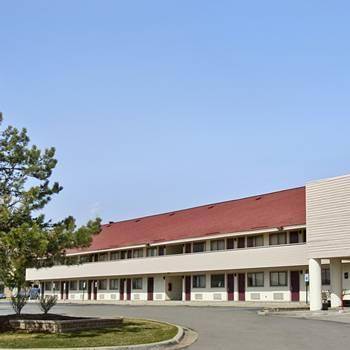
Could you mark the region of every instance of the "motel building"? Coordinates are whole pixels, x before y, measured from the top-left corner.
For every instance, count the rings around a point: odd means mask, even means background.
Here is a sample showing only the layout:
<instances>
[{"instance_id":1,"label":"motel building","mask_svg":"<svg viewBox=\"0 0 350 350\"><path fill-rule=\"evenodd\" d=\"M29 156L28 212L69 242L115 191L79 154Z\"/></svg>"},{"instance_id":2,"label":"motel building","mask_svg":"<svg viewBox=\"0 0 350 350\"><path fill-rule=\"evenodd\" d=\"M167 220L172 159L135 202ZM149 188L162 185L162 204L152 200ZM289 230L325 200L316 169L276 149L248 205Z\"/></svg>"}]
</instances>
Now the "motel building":
<instances>
[{"instance_id":1,"label":"motel building","mask_svg":"<svg viewBox=\"0 0 350 350\"><path fill-rule=\"evenodd\" d=\"M310 310L321 310L323 298L330 300L332 307L341 307L343 299L350 301L350 194L350 175L307 183L305 187L296 188L156 215L117 222L111 222L102 226L101 233L94 236L91 246L82 250L70 251L67 256L73 264L27 270L27 280L41 284L43 295L56 294L60 300L112 302L117 301L207 301L293 302L310 303Z\"/></svg>"}]
</instances>

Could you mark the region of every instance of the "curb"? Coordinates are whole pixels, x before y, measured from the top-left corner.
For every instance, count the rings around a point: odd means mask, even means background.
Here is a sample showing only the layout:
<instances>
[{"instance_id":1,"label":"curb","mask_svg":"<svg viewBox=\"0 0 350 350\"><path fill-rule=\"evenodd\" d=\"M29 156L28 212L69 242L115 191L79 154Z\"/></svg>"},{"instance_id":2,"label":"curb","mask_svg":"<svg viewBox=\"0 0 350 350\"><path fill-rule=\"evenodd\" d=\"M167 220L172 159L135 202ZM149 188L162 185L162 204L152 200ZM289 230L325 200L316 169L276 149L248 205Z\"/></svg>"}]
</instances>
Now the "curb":
<instances>
[{"instance_id":1,"label":"curb","mask_svg":"<svg viewBox=\"0 0 350 350\"><path fill-rule=\"evenodd\" d=\"M85 347L63 348L30 348L30 350L135 350L153 350L166 349L172 346L179 344L184 337L185 332L181 326L175 325L178 330L176 335L171 339L160 342L134 345L118 346L91 347ZM14 348L0 348L0 350L14 350ZM16 348L16 350L28 350L28 348ZM166 322L162 322L160 323L171 324ZM158 322L160 321L155 321Z\"/></svg>"}]
</instances>

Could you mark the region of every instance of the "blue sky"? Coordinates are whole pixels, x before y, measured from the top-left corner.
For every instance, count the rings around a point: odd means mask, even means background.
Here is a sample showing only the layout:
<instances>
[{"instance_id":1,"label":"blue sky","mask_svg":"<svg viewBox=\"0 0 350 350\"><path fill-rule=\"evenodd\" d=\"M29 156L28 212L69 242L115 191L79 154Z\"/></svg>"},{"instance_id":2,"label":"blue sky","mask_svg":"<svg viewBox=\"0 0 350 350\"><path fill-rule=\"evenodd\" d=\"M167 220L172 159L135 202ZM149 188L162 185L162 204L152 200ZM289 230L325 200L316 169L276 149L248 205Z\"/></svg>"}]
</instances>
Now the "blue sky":
<instances>
[{"instance_id":1,"label":"blue sky","mask_svg":"<svg viewBox=\"0 0 350 350\"><path fill-rule=\"evenodd\" d=\"M99 214L104 221L124 219L303 185L308 180L350 173L350 69L350 28L349 19L350 3L346 1L91 1L0 1L0 110L4 113L6 124L27 127L34 143L42 147L54 145L57 149L58 166L54 176L65 188L46 210L47 216L57 219L72 213L81 223Z\"/></svg>"}]
</instances>

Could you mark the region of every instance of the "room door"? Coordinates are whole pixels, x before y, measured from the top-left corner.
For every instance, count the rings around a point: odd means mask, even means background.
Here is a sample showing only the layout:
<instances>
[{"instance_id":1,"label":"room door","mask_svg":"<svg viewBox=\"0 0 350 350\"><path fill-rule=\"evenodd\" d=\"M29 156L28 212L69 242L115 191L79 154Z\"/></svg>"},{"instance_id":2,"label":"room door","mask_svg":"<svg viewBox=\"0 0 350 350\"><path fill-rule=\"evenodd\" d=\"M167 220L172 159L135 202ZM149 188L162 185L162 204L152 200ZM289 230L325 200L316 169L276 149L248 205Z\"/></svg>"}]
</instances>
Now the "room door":
<instances>
[{"instance_id":1,"label":"room door","mask_svg":"<svg viewBox=\"0 0 350 350\"><path fill-rule=\"evenodd\" d=\"M96 300L97 300L98 288L98 281L94 280L96 281L92 281L93 287L93 299Z\"/></svg>"},{"instance_id":2,"label":"room door","mask_svg":"<svg viewBox=\"0 0 350 350\"><path fill-rule=\"evenodd\" d=\"M62 281L61 280L60 287L60 295L62 301L64 298L64 283L66 282Z\"/></svg>"},{"instance_id":3,"label":"room door","mask_svg":"<svg viewBox=\"0 0 350 350\"><path fill-rule=\"evenodd\" d=\"M131 279L129 278L127 279L126 280L126 288L127 300L131 300Z\"/></svg>"},{"instance_id":4,"label":"room door","mask_svg":"<svg viewBox=\"0 0 350 350\"><path fill-rule=\"evenodd\" d=\"M291 271L290 273L290 277L291 285L290 283L291 295L291 301L295 301L296 302L300 300L300 276L299 271Z\"/></svg>"},{"instance_id":5,"label":"room door","mask_svg":"<svg viewBox=\"0 0 350 350\"><path fill-rule=\"evenodd\" d=\"M149 277L147 281L147 298L150 302L151 301L153 300L154 286L154 279L153 277Z\"/></svg>"},{"instance_id":6,"label":"room door","mask_svg":"<svg viewBox=\"0 0 350 350\"><path fill-rule=\"evenodd\" d=\"M67 301L69 298L69 281L65 281L65 297Z\"/></svg>"},{"instance_id":7,"label":"room door","mask_svg":"<svg viewBox=\"0 0 350 350\"><path fill-rule=\"evenodd\" d=\"M232 273L228 274L227 275L227 298L229 301L233 301L234 299L234 274Z\"/></svg>"},{"instance_id":8,"label":"room door","mask_svg":"<svg viewBox=\"0 0 350 350\"><path fill-rule=\"evenodd\" d=\"M186 301L190 301L191 299L191 276L185 276L185 299Z\"/></svg>"},{"instance_id":9,"label":"room door","mask_svg":"<svg viewBox=\"0 0 350 350\"><path fill-rule=\"evenodd\" d=\"M239 301L245 301L245 273L239 273L238 276L238 285Z\"/></svg>"},{"instance_id":10,"label":"room door","mask_svg":"<svg viewBox=\"0 0 350 350\"><path fill-rule=\"evenodd\" d=\"M119 288L120 300L124 300L124 293L125 279L120 279L120 280L119 284L120 282Z\"/></svg>"}]
</instances>

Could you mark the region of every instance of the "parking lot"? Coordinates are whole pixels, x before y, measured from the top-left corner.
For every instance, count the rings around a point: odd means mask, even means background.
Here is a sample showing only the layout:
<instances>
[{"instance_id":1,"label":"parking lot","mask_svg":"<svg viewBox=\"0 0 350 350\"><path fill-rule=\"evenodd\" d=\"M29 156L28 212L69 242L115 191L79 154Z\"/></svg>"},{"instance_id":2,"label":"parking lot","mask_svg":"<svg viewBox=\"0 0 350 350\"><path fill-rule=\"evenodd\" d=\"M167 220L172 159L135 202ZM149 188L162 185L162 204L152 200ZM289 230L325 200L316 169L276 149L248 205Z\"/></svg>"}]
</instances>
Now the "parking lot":
<instances>
[{"instance_id":1,"label":"parking lot","mask_svg":"<svg viewBox=\"0 0 350 350\"><path fill-rule=\"evenodd\" d=\"M257 309L249 308L219 307L156 306L131 306L109 305L86 305L62 304L55 307L54 312L73 315L90 316L109 316L120 315L128 317L134 317L161 320L189 327L199 332L199 340L189 348L196 350L219 350L236 349L253 350L264 349L275 350L328 349L337 350L349 348L350 341L349 324L316 320L311 320L273 316L257 316ZM11 313L12 309L8 303L0 303L0 314ZM24 312L38 312L38 306L31 304L25 307Z\"/></svg>"}]
</instances>

